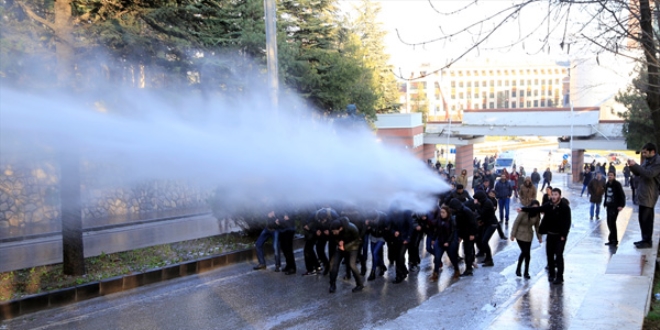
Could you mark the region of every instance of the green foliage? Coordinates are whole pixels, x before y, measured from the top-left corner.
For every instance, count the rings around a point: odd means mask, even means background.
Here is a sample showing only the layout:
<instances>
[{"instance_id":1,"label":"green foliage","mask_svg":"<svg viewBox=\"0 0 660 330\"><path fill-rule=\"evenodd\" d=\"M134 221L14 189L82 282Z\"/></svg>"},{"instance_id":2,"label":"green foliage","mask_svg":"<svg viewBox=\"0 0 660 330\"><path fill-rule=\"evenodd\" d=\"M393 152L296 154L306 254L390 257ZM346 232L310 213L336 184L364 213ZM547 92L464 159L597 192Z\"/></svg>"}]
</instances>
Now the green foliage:
<instances>
[{"instance_id":1,"label":"green foliage","mask_svg":"<svg viewBox=\"0 0 660 330\"><path fill-rule=\"evenodd\" d=\"M628 110L621 115L624 120L624 124L622 130L624 136L627 144L630 149L635 149L639 150L646 142L653 142L657 144L655 140L655 130L650 110L647 103L645 90L646 82L646 73L642 71L625 92L619 92L615 99L618 102L622 103Z\"/></svg>"}]
</instances>

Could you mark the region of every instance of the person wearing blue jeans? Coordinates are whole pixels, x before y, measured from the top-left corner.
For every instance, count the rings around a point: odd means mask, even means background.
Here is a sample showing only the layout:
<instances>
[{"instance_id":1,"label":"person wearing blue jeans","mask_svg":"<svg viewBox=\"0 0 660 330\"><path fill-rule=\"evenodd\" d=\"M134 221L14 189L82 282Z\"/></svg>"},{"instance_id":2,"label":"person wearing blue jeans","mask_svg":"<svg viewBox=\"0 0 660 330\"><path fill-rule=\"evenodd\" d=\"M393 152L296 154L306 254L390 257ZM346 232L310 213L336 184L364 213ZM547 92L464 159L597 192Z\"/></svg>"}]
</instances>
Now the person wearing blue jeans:
<instances>
[{"instance_id":1,"label":"person wearing blue jeans","mask_svg":"<svg viewBox=\"0 0 660 330\"><path fill-rule=\"evenodd\" d=\"M386 243L385 238L390 232L390 228L386 213L378 211L372 211L365 214L365 221L366 229L371 247L372 261L372 265L370 274L367 279L369 281L375 280L376 276L383 276L386 269L387 269L384 263L384 257L383 248Z\"/></svg>"},{"instance_id":2,"label":"person wearing blue jeans","mask_svg":"<svg viewBox=\"0 0 660 330\"><path fill-rule=\"evenodd\" d=\"M591 174L590 169L587 165L587 167L585 167L583 181L583 187L581 193L581 197L582 197L590 182L592 178L592 172Z\"/></svg>"},{"instance_id":3,"label":"person wearing blue jeans","mask_svg":"<svg viewBox=\"0 0 660 330\"><path fill-rule=\"evenodd\" d=\"M279 239L279 231L281 226L280 221L276 216L275 218L274 211L268 214L267 226L261 233L256 242L255 245L257 252L257 256L259 264L252 269L256 270L265 269L266 265L263 248L264 245L271 237L273 241L273 245L275 260L275 271L279 272L281 267Z\"/></svg>"},{"instance_id":4,"label":"person wearing blue jeans","mask_svg":"<svg viewBox=\"0 0 660 330\"><path fill-rule=\"evenodd\" d=\"M506 221L507 224L509 220L509 215L510 199L513 193L513 189L509 181L507 180L505 175L502 175L500 179L496 183L494 189L496 198L498 202L499 214L499 222Z\"/></svg>"},{"instance_id":5,"label":"person wearing blue jeans","mask_svg":"<svg viewBox=\"0 0 660 330\"><path fill-rule=\"evenodd\" d=\"M605 191L605 183L601 173L597 171L596 178L592 179L588 186L588 190L590 197L591 206L590 207L590 220L593 220L595 209L595 215L597 220L599 220L600 206L602 202Z\"/></svg>"}]
</instances>

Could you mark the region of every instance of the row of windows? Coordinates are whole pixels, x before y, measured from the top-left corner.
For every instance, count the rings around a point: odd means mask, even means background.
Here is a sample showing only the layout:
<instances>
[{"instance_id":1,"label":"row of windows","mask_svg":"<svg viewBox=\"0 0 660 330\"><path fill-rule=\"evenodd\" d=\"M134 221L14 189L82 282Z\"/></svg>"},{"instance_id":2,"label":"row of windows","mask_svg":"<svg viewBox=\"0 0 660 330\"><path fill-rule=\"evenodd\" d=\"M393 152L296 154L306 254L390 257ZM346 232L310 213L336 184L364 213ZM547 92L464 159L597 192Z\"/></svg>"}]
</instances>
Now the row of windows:
<instances>
[{"instance_id":1,"label":"row of windows","mask_svg":"<svg viewBox=\"0 0 660 330\"><path fill-rule=\"evenodd\" d=\"M480 82L481 81L466 81L468 82L460 81L457 82L452 80L450 83L451 87L455 88L457 84L459 88L468 87L479 87L481 84L481 87L488 87L486 86L494 87L496 82L498 87L500 87L504 84L505 87L513 86L517 86L518 83L521 86L532 86L530 85L538 86L539 84L544 85L553 85L553 79L533 79L535 80L529 79L526 80L522 79L519 80L492 80L488 81L484 80ZM559 85L560 83L560 79L554 79L554 84ZM425 88L427 84L423 84L423 88ZM437 88L437 82L436 85Z\"/></svg>"},{"instance_id":2,"label":"row of windows","mask_svg":"<svg viewBox=\"0 0 660 330\"><path fill-rule=\"evenodd\" d=\"M556 107L559 103L559 99L555 98L554 100L550 99L548 100L544 99L538 100L516 101L486 102L471 104L468 103L467 109L494 109L498 106L497 108L511 109L520 108ZM449 108L453 112L457 110L462 110L466 107L462 104L457 105L453 105ZM436 106L436 112L441 112L440 106Z\"/></svg>"},{"instance_id":3,"label":"row of windows","mask_svg":"<svg viewBox=\"0 0 660 330\"><path fill-rule=\"evenodd\" d=\"M509 70L508 69L502 70L467 70L449 71L449 75L452 76L495 76L493 75L501 76L502 74L506 76L511 75L527 75L550 74L567 74L567 69L563 68L562 69L556 68L552 69L548 68L549 69L521 69L517 70L513 69ZM443 75L447 73L443 71ZM426 72L422 71L425 75Z\"/></svg>"},{"instance_id":4,"label":"row of windows","mask_svg":"<svg viewBox=\"0 0 660 330\"><path fill-rule=\"evenodd\" d=\"M497 91L498 98L504 97L507 98L511 97L538 96L553 96L553 91L549 89L547 90L537 90L539 89L531 90L532 89L518 91L514 89L510 91ZM469 92L468 93L460 92L458 94L458 99L464 99L479 98L479 93L477 90L474 94ZM485 92L481 92L481 97L484 98L488 97L493 99L495 96L495 92L491 90L489 93ZM457 94L452 91L451 95L451 99L456 99ZM440 94L436 92L435 96L438 101L440 98ZM555 89L554 92L555 95L559 95L559 89Z\"/></svg>"}]
</instances>

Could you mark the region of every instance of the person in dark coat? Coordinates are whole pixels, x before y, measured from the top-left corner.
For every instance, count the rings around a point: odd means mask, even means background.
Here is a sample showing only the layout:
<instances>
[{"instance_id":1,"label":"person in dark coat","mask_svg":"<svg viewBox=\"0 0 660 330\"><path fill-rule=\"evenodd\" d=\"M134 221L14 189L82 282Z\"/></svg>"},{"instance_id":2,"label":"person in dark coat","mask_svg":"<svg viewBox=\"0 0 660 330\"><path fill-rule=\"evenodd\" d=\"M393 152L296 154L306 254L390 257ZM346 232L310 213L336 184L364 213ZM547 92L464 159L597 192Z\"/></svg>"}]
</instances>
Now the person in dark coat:
<instances>
[{"instance_id":1,"label":"person in dark coat","mask_svg":"<svg viewBox=\"0 0 660 330\"><path fill-rule=\"evenodd\" d=\"M542 191L545 187L547 183L548 187L551 183L552 179L552 173L549 166L543 174L543 181L541 189Z\"/></svg>"},{"instance_id":2,"label":"person in dark coat","mask_svg":"<svg viewBox=\"0 0 660 330\"><path fill-rule=\"evenodd\" d=\"M591 205L590 208L590 220L593 220L594 216L594 208L595 212L596 220L599 220L600 206L602 202L602 198L605 192L605 183L602 178L602 174L598 171L595 178L591 180L588 186L588 190L589 192Z\"/></svg>"},{"instance_id":3,"label":"person in dark coat","mask_svg":"<svg viewBox=\"0 0 660 330\"><path fill-rule=\"evenodd\" d=\"M562 284L564 281L563 275L564 271L564 262L563 253L572 222L571 211L568 200L562 198L560 188L553 188L550 202L538 207L524 207L517 210L519 211L544 213L539 230L540 234L547 234L546 241L546 250L548 269L548 280L554 284Z\"/></svg>"},{"instance_id":4,"label":"person in dark coat","mask_svg":"<svg viewBox=\"0 0 660 330\"><path fill-rule=\"evenodd\" d=\"M281 223L281 227L279 235L279 241L281 248L281 250L284 256L286 264L283 270L285 275L291 275L296 274L297 268L294 254L293 243L294 237L296 232L296 228L295 221L291 218L285 212L279 222ZM276 211L272 211L268 214L269 218L271 215L276 218Z\"/></svg>"},{"instance_id":5,"label":"person in dark coat","mask_svg":"<svg viewBox=\"0 0 660 330\"><path fill-rule=\"evenodd\" d=\"M585 168L582 176L583 186L581 193L581 197L582 197L584 193L592 179L592 174L589 167L585 166ZM588 194L589 196L589 192L587 192Z\"/></svg>"},{"instance_id":6,"label":"person in dark coat","mask_svg":"<svg viewBox=\"0 0 660 330\"><path fill-rule=\"evenodd\" d=\"M494 189L497 200L499 211L499 222L505 221L506 224L508 224L509 218L510 200L513 192L513 188L509 180L508 181L503 173L500 179L496 183Z\"/></svg>"},{"instance_id":7,"label":"person in dark coat","mask_svg":"<svg viewBox=\"0 0 660 330\"><path fill-rule=\"evenodd\" d=\"M498 223L495 213L495 207L485 193L481 192L477 192L474 196L475 203L477 204L477 211L479 215L479 227L480 253L483 252L485 258L482 263L485 267L494 266L491 249L490 248L489 242L492 236L497 229Z\"/></svg>"},{"instance_id":8,"label":"person in dark coat","mask_svg":"<svg viewBox=\"0 0 660 330\"><path fill-rule=\"evenodd\" d=\"M459 239L463 241L463 248L465 259L465 271L459 276L472 276L473 274L474 251L473 250L478 229L474 213L469 208L465 206L457 199L452 199L448 205L455 217L456 228Z\"/></svg>"},{"instance_id":9,"label":"person in dark coat","mask_svg":"<svg viewBox=\"0 0 660 330\"><path fill-rule=\"evenodd\" d=\"M392 249L395 260L396 277L393 283L396 284L401 283L408 275L408 269L405 263L407 250L410 240L413 221L412 217L413 213L411 210L401 210L399 205L394 205L388 217L390 221L392 236L391 234Z\"/></svg>"},{"instance_id":10,"label":"person in dark coat","mask_svg":"<svg viewBox=\"0 0 660 330\"><path fill-rule=\"evenodd\" d=\"M328 228L331 221L339 218L338 213L333 209L329 207L324 207L311 214L303 228L305 236L304 258L307 272L302 275L316 275L321 269L321 263L325 267L323 271L325 276L329 271L329 260L325 253L325 247L328 242L328 237L329 233Z\"/></svg>"},{"instance_id":11,"label":"person in dark coat","mask_svg":"<svg viewBox=\"0 0 660 330\"><path fill-rule=\"evenodd\" d=\"M434 263L433 272L431 276L431 281L437 281L439 276L439 272L442 268L442 255L446 252L454 268L453 279L458 279L460 275L458 260L458 246L457 235L455 231L455 224L452 219L449 207L443 206L438 210L436 218L433 223L434 227L431 236L431 242L433 246Z\"/></svg>"},{"instance_id":12,"label":"person in dark coat","mask_svg":"<svg viewBox=\"0 0 660 330\"><path fill-rule=\"evenodd\" d=\"M275 272L281 272L281 260L279 238L280 229L283 229L283 218L285 215L278 215L276 216L274 211L267 213L266 226L262 231L255 244L255 247L257 252L258 264L252 269L257 270L265 269L266 265L263 246L272 237L275 261Z\"/></svg>"},{"instance_id":13,"label":"person in dark coat","mask_svg":"<svg viewBox=\"0 0 660 330\"><path fill-rule=\"evenodd\" d=\"M387 215L383 212L375 210L371 212L368 212L365 218L365 223L370 241L372 260L372 265L370 274L367 280L372 281L376 279L376 276L383 276L387 268L384 263L384 259L383 248L385 245L391 230Z\"/></svg>"},{"instance_id":14,"label":"person in dark coat","mask_svg":"<svg viewBox=\"0 0 660 330\"><path fill-rule=\"evenodd\" d=\"M358 292L363 290L364 286L363 280L357 269L356 263L361 243L359 229L346 217L342 217L333 221L330 226L332 237L336 242L336 247L337 251L333 255L331 259L330 280L330 285L329 292L333 294L336 290L336 281L339 268L342 259L346 259L349 267L357 285L352 290L352 292Z\"/></svg>"},{"instance_id":15,"label":"person in dark coat","mask_svg":"<svg viewBox=\"0 0 660 330\"><path fill-rule=\"evenodd\" d=\"M625 198L626 198L625 193L620 182L617 181L615 177L615 173L611 172L608 175L608 179L605 188L605 194L604 207L606 208L607 216L607 223L609 232L608 241L604 244L615 246L618 244L618 238L616 222L619 212L624 208L626 203Z\"/></svg>"},{"instance_id":16,"label":"person in dark coat","mask_svg":"<svg viewBox=\"0 0 660 330\"><path fill-rule=\"evenodd\" d=\"M624 182L624 186L627 187L630 185L630 181L631 173L630 169L627 163L624 166L623 170Z\"/></svg>"},{"instance_id":17,"label":"person in dark coat","mask_svg":"<svg viewBox=\"0 0 660 330\"><path fill-rule=\"evenodd\" d=\"M532 184L536 187L534 188L538 189L538 186L541 180L541 177L536 168L535 167L530 177L532 181Z\"/></svg>"},{"instance_id":18,"label":"person in dark coat","mask_svg":"<svg viewBox=\"0 0 660 330\"><path fill-rule=\"evenodd\" d=\"M634 243L636 247L641 249L646 248L651 248L653 244L652 240L654 220L654 208L657 203L659 194L660 176L660 157L657 153L657 149L654 143L647 143L642 148L641 153L643 160L642 164L638 164L632 159L628 159L628 164L632 173L638 176L636 184L637 201L639 205L639 221L641 232L642 240Z\"/></svg>"}]
</instances>

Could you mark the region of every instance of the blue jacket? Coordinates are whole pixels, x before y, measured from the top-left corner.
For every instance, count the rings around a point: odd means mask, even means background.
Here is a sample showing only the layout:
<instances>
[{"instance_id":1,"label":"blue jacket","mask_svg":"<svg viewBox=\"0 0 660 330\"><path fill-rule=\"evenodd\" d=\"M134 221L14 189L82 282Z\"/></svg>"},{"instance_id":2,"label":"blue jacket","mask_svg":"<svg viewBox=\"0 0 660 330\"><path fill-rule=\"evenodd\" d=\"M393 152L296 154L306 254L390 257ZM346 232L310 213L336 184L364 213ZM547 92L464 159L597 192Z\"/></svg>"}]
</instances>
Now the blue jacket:
<instances>
[{"instance_id":1,"label":"blue jacket","mask_svg":"<svg viewBox=\"0 0 660 330\"><path fill-rule=\"evenodd\" d=\"M510 198L513 192L513 190L509 182L510 181L502 181L501 179L496 181L494 189L495 193L497 199L508 198Z\"/></svg>"}]
</instances>

